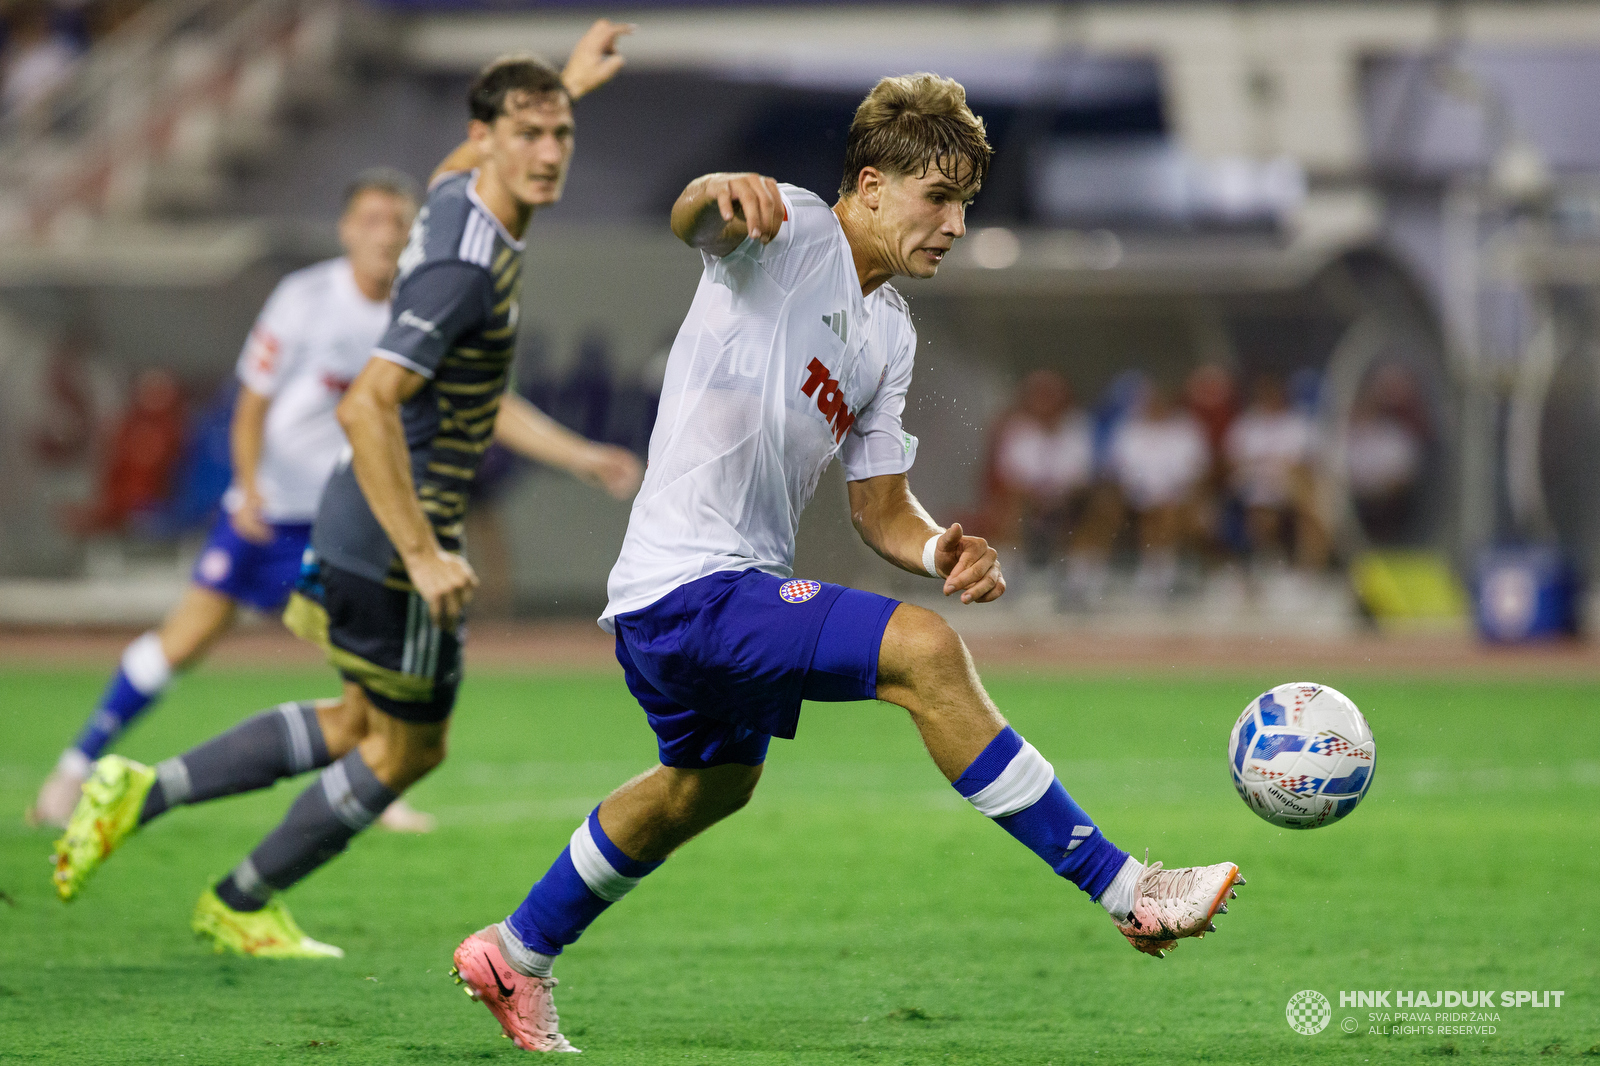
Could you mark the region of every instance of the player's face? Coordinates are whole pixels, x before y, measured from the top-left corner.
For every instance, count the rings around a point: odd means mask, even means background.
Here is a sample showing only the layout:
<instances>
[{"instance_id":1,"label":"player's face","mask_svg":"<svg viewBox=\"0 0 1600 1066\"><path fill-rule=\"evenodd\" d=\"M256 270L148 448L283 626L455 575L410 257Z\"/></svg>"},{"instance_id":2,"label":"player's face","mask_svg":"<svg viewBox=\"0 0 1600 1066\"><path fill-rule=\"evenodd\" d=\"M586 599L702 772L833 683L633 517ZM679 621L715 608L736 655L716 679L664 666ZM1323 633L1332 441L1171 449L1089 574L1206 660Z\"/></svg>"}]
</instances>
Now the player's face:
<instances>
[{"instance_id":1,"label":"player's face","mask_svg":"<svg viewBox=\"0 0 1600 1066\"><path fill-rule=\"evenodd\" d=\"M492 124L475 123L475 137L488 165L494 168L500 181L516 200L525 207L537 208L554 204L560 200L574 147L574 122L569 102L562 93L540 95L514 94L507 98L505 110Z\"/></svg>"},{"instance_id":2,"label":"player's face","mask_svg":"<svg viewBox=\"0 0 1600 1066\"><path fill-rule=\"evenodd\" d=\"M925 279L933 277L953 242L965 234L965 210L978 190L940 173L937 167L930 167L925 175L887 175L879 197L878 222L894 261L889 264L896 275Z\"/></svg>"},{"instance_id":3,"label":"player's face","mask_svg":"<svg viewBox=\"0 0 1600 1066\"><path fill-rule=\"evenodd\" d=\"M340 220L339 233L341 243L356 274L386 284L393 275L417 208L409 198L377 189L368 189L359 193L353 198Z\"/></svg>"}]
</instances>

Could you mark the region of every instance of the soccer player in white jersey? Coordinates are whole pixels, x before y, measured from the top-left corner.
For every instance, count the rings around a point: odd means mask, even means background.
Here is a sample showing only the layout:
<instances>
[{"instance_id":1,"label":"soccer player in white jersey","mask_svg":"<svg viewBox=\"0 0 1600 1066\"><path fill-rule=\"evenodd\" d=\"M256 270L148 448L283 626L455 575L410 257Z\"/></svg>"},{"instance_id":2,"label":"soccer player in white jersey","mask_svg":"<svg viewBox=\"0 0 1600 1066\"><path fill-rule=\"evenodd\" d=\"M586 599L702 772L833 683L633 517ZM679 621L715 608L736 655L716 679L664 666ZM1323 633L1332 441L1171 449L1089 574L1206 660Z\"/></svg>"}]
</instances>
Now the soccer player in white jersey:
<instances>
[{"instance_id":1,"label":"soccer player in white jersey","mask_svg":"<svg viewBox=\"0 0 1600 1066\"><path fill-rule=\"evenodd\" d=\"M400 172L378 167L358 175L348 186L337 231L344 255L289 274L275 288L253 326L238 361L239 389L231 426L233 485L196 563L188 590L159 627L131 642L91 717L43 784L28 817L37 825L65 826L93 762L140 715L154 703L177 673L194 666L233 624L240 603L269 614L280 613L294 586L321 493L345 440L333 413L346 387L358 373L389 320L388 291L418 203L415 184ZM385 824L398 829L426 829L427 819L408 807L389 808Z\"/></svg>"},{"instance_id":2,"label":"soccer player in white jersey","mask_svg":"<svg viewBox=\"0 0 1600 1066\"><path fill-rule=\"evenodd\" d=\"M801 700L883 700L906 707L937 767L964 797L1105 907L1134 947L1153 955L1206 930L1239 879L1234 863L1169 871L1145 866L1114 846L1066 792L1043 756L1010 728L983 690L963 642L938 614L865 592L791 577L798 519L827 463L838 453L846 471L852 518L863 540L896 567L933 578L965 605L993 601L1006 589L995 552L982 540L935 524L906 484L918 443L900 424L913 366L915 332L891 277L930 278L964 228L964 211L986 173L991 149L957 82L924 74L883 79L860 105L848 135L840 199L831 209L813 193L754 174L711 174L691 182L672 209L672 230L703 254L703 278L671 353L649 461L600 624L615 633L617 658L658 739L660 764L614 791L577 829L567 847L512 915L465 938L453 954L458 975L521 1048L569 1051L552 1002L554 957L689 838L745 805L757 783L771 737L794 737Z\"/></svg>"}]
</instances>

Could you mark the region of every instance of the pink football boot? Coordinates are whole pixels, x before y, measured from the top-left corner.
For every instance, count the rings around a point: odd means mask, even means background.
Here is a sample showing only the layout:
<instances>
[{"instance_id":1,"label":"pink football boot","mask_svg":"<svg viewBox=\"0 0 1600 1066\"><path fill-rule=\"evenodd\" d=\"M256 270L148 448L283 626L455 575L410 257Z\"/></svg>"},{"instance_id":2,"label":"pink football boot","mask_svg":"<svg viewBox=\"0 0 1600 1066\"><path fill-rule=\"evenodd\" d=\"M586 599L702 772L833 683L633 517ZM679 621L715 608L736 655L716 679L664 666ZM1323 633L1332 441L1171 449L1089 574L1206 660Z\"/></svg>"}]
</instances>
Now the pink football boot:
<instances>
[{"instance_id":1,"label":"pink football boot","mask_svg":"<svg viewBox=\"0 0 1600 1066\"><path fill-rule=\"evenodd\" d=\"M1147 866L1136 887L1134 908L1126 920L1116 921L1118 928L1136 950L1160 958L1182 938L1199 937L1216 929L1212 916L1227 912L1226 899L1235 897L1234 886L1246 884L1234 863L1164 870L1160 861Z\"/></svg>"},{"instance_id":2,"label":"pink football boot","mask_svg":"<svg viewBox=\"0 0 1600 1066\"><path fill-rule=\"evenodd\" d=\"M468 937L454 951L452 973L471 999L485 1004L499 1022L506 1036L523 1050L553 1052L578 1052L559 1031L559 1021L551 992L559 982L552 977L529 977L513 970L502 956L496 929L492 926Z\"/></svg>"}]
</instances>

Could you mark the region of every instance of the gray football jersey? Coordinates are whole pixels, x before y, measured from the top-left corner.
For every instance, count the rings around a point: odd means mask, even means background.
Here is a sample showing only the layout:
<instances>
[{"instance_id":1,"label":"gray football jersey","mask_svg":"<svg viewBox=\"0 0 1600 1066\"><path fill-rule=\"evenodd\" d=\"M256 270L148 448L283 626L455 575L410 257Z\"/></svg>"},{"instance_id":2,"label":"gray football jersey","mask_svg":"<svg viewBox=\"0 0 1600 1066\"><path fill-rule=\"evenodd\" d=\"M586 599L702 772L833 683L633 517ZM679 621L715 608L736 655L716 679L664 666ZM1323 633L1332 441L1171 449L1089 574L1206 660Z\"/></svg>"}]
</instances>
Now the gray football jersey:
<instances>
[{"instance_id":1,"label":"gray football jersey","mask_svg":"<svg viewBox=\"0 0 1600 1066\"><path fill-rule=\"evenodd\" d=\"M434 186L416 219L399 263L388 328L373 354L406 367L427 379L423 387L402 405L401 412L417 495L443 549L459 552L468 494L484 451L489 447L515 347L523 243L515 240L474 194L474 172L449 176ZM393 547L366 502L347 456L338 466L325 488L311 538L317 555L331 565L396 588L411 589L409 578Z\"/></svg>"}]
</instances>

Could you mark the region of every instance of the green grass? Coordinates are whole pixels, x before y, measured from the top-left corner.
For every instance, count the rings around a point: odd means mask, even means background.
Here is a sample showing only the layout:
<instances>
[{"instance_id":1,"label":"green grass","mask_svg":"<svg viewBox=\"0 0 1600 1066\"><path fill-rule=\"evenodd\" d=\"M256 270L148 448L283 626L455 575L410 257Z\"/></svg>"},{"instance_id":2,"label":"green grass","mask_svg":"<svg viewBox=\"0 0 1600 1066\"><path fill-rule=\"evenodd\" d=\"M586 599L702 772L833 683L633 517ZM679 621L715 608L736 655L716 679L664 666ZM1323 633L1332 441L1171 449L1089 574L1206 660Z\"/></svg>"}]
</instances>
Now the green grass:
<instances>
[{"instance_id":1,"label":"green grass","mask_svg":"<svg viewBox=\"0 0 1600 1066\"><path fill-rule=\"evenodd\" d=\"M1166 961L1133 953L1102 911L963 804L930 765L904 715L883 705L808 706L798 741L775 743L765 780L748 809L684 849L612 911L557 966L564 1029L592 1063L1086 1063L1600 1060L1600 685L1332 679L1366 709L1379 741L1379 772L1369 798L1346 822L1306 834L1274 830L1236 799L1220 752L1233 717L1261 685L1170 681L994 678L992 689L1018 727L1116 842L1174 865L1235 859L1251 880L1206 941L1186 943ZM449 953L462 934L505 914L558 851L581 815L626 776L652 763L653 742L640 714L614 675L478 676L463 691L450 760L412 795L442 827L427 839L370 832L288 899L311 935L343 945L340 963L263 963L210 955L189 936L189 907L208 880L228 869L280 816L296 785L173 813L127 845L72 907L50 894L46 859L50 839L16 819L104 678L95 672L0 672L0 1062L435 1063L520 1057L448 979ZM121 747L151 761L192 745L256 708L332 690L326 672L226 673L191 676ZM1562 1008L1501 1010L1495 1036L1369 1036L1364 1011L1338 1009L1337 991L1362 989L1564 989ZM1318 989L1335 1000L1334 1024L1316 1037L1294 1034L1284 1022L1285 1001L1299 989ZM1361 1015L1363 1033L1339 1030L1341 1019Z\"/></svg>"}]
</instances>

